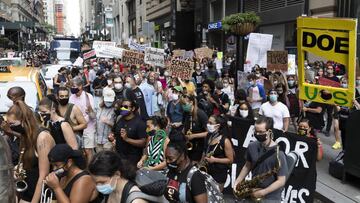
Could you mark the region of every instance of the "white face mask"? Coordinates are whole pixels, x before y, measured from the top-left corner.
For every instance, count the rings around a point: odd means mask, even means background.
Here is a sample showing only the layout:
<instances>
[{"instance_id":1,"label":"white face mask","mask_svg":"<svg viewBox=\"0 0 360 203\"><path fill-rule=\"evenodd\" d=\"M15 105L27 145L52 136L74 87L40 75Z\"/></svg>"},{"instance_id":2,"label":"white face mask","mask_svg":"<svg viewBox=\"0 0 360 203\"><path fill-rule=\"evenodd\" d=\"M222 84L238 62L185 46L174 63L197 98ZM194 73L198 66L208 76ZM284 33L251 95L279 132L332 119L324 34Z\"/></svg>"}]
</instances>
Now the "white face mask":
<instances>
[{"instance_id":1,"label":"white face mask","mask_svg":"<svg viewBox=\"0 0 360 203\"><path fill-rule=\"evenodd\" d=\"M122 89L123 85L120 83L116 83L114 86L114 88L118 90Z\"/></svg>"},{"instance_id":2,"label":"white face mask","mask_svg":"<svg viewBox=\"0 0 360 203\"><path fill-rule=\"evenodd\" d=\"M164 74L164 76L169 76L169 72L165 71Z\"/></svg>"},{"instance_id":3,"label":"white face mask","mask_svg":"<svg viewBox=\"0 0 360 203\"><path fill-rule=\"evenodd\" d=\"M107 83L108 85L112 85L113 81L111 80L107 80Z\"/></svg>"},{"instance_id":4,"label":"white face mask","mask_svg":"<svg viewBox=\"0 0 360 203\"><path fill-rule=\"evenodd\" d=\"M177 94L172 94L171 97L173 101L175 101L179 99L179 95Z\"/></svg>"},{"instance_id":5,"label":"white face mask","mask_svg":"<svg viewBox=\"0 0 360 203\"><path fill-rule=\"evenodd\" d=\"M249 116L248 115L249 111L247 110L239 110L239 112L241 116L241 117L245 118Z\"/></svg>"},{"instance_id":6,"label":"white face mask","mask_svg":"<svg viewBox=\"0 0 360 203\"><path fill-rule=\"evenodd\" d=\"M212 133L216 131L216 126L218 125L212 124L207 124L207 129L209 133Z\"/></svg>"},{"instance_id":7,"label":"white face mask","mask_svg":"<svg viewBox=\"0 0 360 203\"><path fill-rule=\"evenodd\" d=\"M125 83L125 87L127 88L131 88L131 84L129 83Z\"/></svg>"}]
</instances>

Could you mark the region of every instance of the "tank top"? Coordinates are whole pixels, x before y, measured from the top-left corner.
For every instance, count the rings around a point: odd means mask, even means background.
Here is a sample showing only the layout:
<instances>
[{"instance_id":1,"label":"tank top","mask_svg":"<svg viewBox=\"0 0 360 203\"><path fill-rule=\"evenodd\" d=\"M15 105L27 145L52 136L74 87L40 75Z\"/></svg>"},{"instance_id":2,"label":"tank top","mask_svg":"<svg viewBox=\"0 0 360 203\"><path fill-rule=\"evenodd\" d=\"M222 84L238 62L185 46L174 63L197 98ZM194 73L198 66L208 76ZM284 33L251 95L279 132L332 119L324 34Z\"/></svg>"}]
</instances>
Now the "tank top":
<instances>
[{"instance_id":1,"label":"tank top","mask_svg":"<svg viewBox=\"0 0 360 203\"><path fill-rule=\"evenodd\" d=\"M155 166L159 164L164 161L164 145L166 137L166 132L163 130L158 130L155 135L151 137L150 141L147 147L147 151L148 157L144 165L147 166Z\"/></svg>"},{"instance_id":2,"label":"tank top","mask_svg":"<svg viewBox=\"0 0 360 203\"><path fill-rule=\"evenodd\" d=\"M64 120L63 121L59 121L51 123L50 128L50 132L55 142L55 144L66 144L66 142L61 126L63 122L67 122Z\"/></svg>"}]
</instances>

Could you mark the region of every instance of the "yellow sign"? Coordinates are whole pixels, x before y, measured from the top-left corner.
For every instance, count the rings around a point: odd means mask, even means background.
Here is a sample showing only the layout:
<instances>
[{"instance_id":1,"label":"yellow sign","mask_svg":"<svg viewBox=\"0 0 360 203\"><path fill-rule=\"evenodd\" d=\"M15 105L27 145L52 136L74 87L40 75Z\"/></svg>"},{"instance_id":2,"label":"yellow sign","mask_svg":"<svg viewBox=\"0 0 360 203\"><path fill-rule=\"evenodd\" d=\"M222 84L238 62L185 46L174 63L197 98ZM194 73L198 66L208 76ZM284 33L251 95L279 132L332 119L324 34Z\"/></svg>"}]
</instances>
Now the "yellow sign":
<instances>
[{"instance_id":1,"label":"yellow sign","mask_svg":"<svg viewBox=\"0 0 360 203\"><path fill-rule=\"evenodd\" d=\"M354 96L355 83L356 51L356 35L357 21L356 19L334 18L323 18L299 17L297 20L297 31L298 65L300 99L313 101L323 103L351 107ZM305 52L307 52L315 55L344 65L347 70L348 84L348 88L341 88L305 83L305 67L304 69Z\"/></svg>"},{"instance_id":2,"label":"yellow sign","mask_svg":"<svg viewBox=\"0 0 360 203\"><path fill-rule=\"evenodd\" d=\"M223 56L223 52L217 52L217 58L220 60L222 60Z\"/></svg>"}]
</instances>

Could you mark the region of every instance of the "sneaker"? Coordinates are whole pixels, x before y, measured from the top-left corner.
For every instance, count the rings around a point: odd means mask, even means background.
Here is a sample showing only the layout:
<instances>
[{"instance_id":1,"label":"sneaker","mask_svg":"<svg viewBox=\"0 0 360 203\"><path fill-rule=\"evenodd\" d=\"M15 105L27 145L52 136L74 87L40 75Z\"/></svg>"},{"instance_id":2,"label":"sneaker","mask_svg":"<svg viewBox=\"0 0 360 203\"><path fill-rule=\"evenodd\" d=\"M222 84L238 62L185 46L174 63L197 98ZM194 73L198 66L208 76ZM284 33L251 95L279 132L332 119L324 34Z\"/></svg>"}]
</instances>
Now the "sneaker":
<instances>
[{"instance_id":1,"label":"sneaker","mask_svg":"<svg viewBox=\"0 0 360 203\"><path fill-rule=\"evenodd\" d=\"M343 148L342 147L342 146L340 142L335 142L333 146L331 147L336 150Z\"/></svg>"}]
</instances>

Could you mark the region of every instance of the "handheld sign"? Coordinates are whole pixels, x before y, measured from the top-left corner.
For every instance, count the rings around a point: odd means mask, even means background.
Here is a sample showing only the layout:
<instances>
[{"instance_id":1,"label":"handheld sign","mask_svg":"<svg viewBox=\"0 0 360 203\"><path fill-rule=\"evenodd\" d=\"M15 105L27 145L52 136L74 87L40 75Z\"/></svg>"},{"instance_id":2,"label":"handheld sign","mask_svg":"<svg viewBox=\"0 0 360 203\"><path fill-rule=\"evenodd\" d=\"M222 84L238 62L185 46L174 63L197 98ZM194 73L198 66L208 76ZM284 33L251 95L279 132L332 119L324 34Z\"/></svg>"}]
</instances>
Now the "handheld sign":
<instances>
[{"instance_id":1,"label":"handheld sign","mask_svg":"<svg viewBox=\"0 0 360 203\"><path fill-rule=\"evenodd\" d=\"M356 37L357 19L331 18L322 18L300 17L297 20L297 31L298 63L298 67L300 99L313 101L321 103L332 104L343 106L351 107L354 96L355 82ZM348 84L348 88L342 88L320 85L305 83L305 67L304 69L305 52L307 52L326 59L331 60L344 65L347 70ZM326 91L326 95L322 94Z\"/></svg>"},{"instance_id":2,"label":"handheld sign","mask_svg":"<svg viewBox=\"0 0 360 203\"><path fill-rule=\"evenodd\" d=\"M151 47L147 47L146 49L145 47L145 63L148 64L161 67L164 67L164 56L165 54L164 49L159 49Z\"/></svg>"},{"instance_id":3,"label":"handheld sign","mask_svg":"<svg viewBox=\"0 0 360 203\"><path fill-rule=\"evenodd\" d=\"M287 72L288 70L288 52L286 51L267 51L267 70L270 71L274 71Z\"/></svg>"},{"instance_id":4,"label":"handheld sign","mask_svg":"<svg viewBox=\"0 0 360 203\"><path fill-rule=\"evenodd\" d=\"M178 77L184 80L188 80L192 75L194 64L194 62L186 60L171 59L169 66L169 71L172 77Z\"/></svg>"},{"instance_id":5,"label":"handheld sign","mask_svg":"<svg viewBox=\"0 0 360 203\"><path fill-rule=\"evenodd\" d=\"M134 51L124 50L122 54L122 62L126 64L137 65L142 65L144 62L144 54L139 52Z\"/></svg>"}]
</instances>

